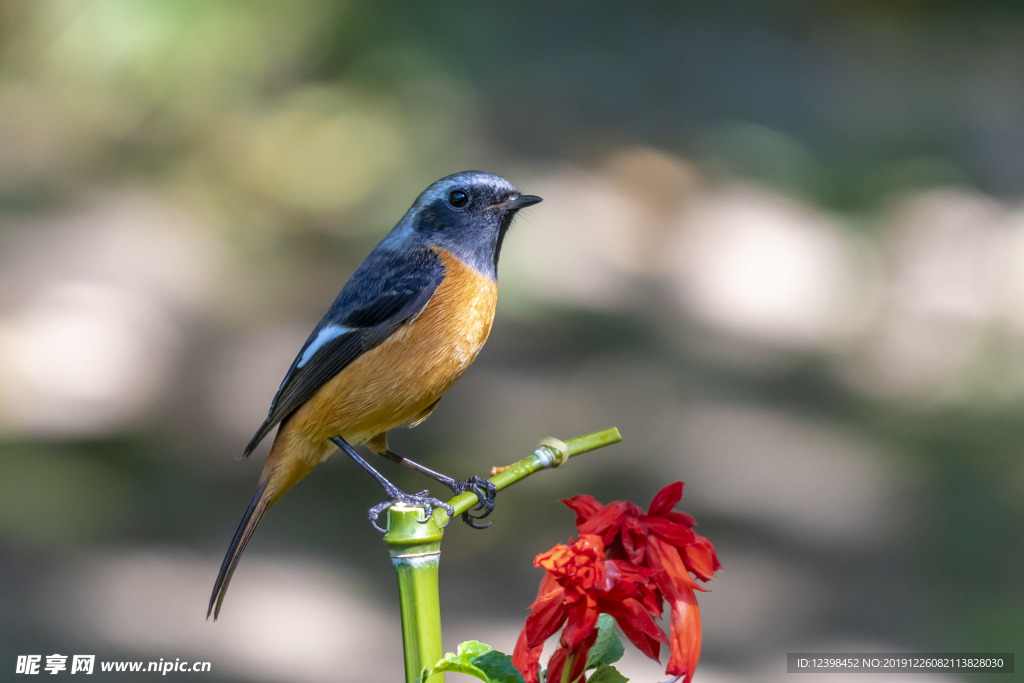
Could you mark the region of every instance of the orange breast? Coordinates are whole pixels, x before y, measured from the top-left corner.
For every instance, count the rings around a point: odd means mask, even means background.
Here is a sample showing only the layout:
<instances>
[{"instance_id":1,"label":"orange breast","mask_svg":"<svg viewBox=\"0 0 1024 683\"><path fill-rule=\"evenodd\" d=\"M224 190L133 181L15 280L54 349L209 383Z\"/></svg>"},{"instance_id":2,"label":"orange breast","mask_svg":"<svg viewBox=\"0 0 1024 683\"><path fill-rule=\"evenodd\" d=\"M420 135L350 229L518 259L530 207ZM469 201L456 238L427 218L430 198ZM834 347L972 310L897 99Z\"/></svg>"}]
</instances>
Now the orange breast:
<instances>
[{"instance_id":1,"label":"orange breast","mask_svg":"<svg viewBox=\"0 0 1024 683\"><path fill-rule=\"evenodd\" d=\"M464 372L474 360L487 338L493 321L497 298L497 283L467 266L449 252L438 250L446 268L446 276L420 314L379 345L358 358L322 388L287 421L289 437L320 443L332 436L341 436L351 443L358 444L395 427L411 422L422 416Z\"/></svg>"}]
</instances>

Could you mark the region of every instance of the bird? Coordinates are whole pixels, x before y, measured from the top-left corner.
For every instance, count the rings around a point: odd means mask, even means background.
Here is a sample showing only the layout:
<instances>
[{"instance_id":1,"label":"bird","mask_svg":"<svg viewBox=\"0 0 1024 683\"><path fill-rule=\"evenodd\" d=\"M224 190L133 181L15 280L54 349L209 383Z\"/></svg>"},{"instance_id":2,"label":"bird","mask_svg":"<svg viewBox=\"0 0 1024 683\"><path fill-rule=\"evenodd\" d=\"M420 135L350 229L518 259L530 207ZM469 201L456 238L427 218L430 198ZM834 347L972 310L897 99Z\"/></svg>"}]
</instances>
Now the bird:
<instances>
[{"instance_id":1,"label":"bird","mask_svg":"<svg viewBox=\"0 0 1024 683\"><path fill-rule=\"evenodd\" d=\"M383 531L375 521L380 512L399 501L426 508L428 518L434 506L444 507L452 517L452 508L424 491L415 495L400 491L359 455L353 446L364 445L369 451L428 475L457 492L476 492L483 514L463 517L470 525L492 511L495 488L479 476L457 481L395 453L388 447L387 432L396 427L418 425L433 412L441 398L475 360L491 330L497 303L497 264L504 239L517 212L542 201L538 196L521 194L515 186L500 176L478 171L462 171L437 180L422 191L407 212L356 269L296 355L270 405L267 417L244 449L246 458L276 426L277 431L256 489L232 539L215 582L206 617L218 618L229 583L241 556L263 515L293 486L339 448L383 485L389 499L369 511L371 524Z\"/></svg>"}]
</instances>

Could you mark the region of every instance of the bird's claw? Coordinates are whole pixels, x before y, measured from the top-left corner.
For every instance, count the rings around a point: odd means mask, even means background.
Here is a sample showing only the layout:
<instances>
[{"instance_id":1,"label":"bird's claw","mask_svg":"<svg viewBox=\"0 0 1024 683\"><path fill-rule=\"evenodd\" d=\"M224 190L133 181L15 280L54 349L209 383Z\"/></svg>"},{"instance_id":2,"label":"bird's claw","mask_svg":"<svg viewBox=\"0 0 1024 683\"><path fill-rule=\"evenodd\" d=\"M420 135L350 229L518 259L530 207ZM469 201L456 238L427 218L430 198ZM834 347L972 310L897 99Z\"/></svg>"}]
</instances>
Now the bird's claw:
<instances>
[{"instance_id":1,"label":"bird's claw","mask_svg":"<svg viewBox=\"0 0 1024 683\"><path fill-rule=\"evenodd\" d=\"M464 522L472 528L481 529L490 526L491 522L484 524L477 524L475 520L480 520L490 515L494 508L494 503L497 490L495 485L488 480L478 476L475 476L465 480L456 481L452 487L456 495L466 492L472 492L478 497L478 503L461 515ZM473 511L481 511L481 514L475 515L469 514Z\"/></svg>"},{"instance_id":2,"label":"bird's claw","mask_svg":"<svg viewBox=\"0 0 1024 683\"><path fill-rule=\"evenodd\" d=\"M386 529L382 527L376 522L381 513L399 503L414 507L421 507L425 512L425 516L418 522L425 523L432 518L434 508L439 507L447 513L449 520L455 516L454 507L434 497L429 496L429 490L424 490L416 494L411 494L400 491L393 492L388 500L374 506L368 512L369 520L373 527L382 533L386 533Z\"/></svg>"}]
</instances>

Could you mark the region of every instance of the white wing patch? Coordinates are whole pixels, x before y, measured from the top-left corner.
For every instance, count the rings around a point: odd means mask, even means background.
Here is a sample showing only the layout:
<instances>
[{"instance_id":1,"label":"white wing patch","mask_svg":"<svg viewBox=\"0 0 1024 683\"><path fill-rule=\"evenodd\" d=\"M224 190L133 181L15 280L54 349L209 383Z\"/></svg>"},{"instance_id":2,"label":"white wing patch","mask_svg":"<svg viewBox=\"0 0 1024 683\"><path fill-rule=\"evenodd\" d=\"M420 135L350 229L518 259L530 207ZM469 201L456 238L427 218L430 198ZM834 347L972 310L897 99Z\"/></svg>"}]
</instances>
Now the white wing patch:
<instances>
[{"instance_id":1,"label":"white wing patch","mask_svg":"<svg viewBox=\"0 0 1024 683\"><path fill-rule=\"evenodd\" d=\"M352 330L345 326L334 324L330 324L323 328L304 350L298 362L296 367L301 368L327 343L336 338Z\"/></svg>"}]
</instances>

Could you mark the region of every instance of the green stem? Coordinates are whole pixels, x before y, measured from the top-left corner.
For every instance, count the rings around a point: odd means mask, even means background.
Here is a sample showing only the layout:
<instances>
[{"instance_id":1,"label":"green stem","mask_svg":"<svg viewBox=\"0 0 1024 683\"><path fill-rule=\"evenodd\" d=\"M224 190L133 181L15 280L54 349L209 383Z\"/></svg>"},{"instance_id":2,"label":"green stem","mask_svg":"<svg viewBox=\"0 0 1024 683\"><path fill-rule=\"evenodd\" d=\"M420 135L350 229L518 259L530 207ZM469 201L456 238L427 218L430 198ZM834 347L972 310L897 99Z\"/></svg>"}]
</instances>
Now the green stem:
<instances>
[{"instance_id":1,"label":"green stem","mask_svg":"<svg viewBox=\"0 0 1024 683\"><path fill-rule=\"evenodd\" d=\"M548 441L558 441L553 439L544 439L532 455L527 457L489 478L490 482L494 484L497 490L501 490L542 469L564 466L567 460L556 445L548 445ZM621 441L621 435L616 427L574 438L564 442L569 458ZM459 515L476 505L478 500L474 493L463 493L447 501L454 509L455 515ZM446 512L439 508L434 511L434 518L442 528L449 522Z\"/></svg>"},{"instance_id":2,"label":"green stem","mask_svg":"<svg viewBox=\"0 0 1024 683\"><path fill-rule=\"evenodd\" d=\"M438 566L440 558L440 544L443 532L432 518L421 523L425 511L421 508L398 504L388 509L388 531L384 538L397 574L407 683L416 683L423 669L434 666L443 656L438 581ZM444 674L434 674L423 683L444 683Z\"/></svg>"},{"instance_id":3,"label":"green stem","mask_svg":"<svg viewBox=\"0 0 1024 683\"><path fill-rule=\"evenodd\" d=\"M560 683L573 683L570 679L571 673L573 669L578 655L574 653L567 656L563 663L563 667L560 676Z\"/></svg>"},{"instance_id":4,"label":"green stem","mask_svg":"<svg viewBox=\"0 0 1024 683\"><path fill-rule=\"evenodd\" d=\"M442 647L438 581L438 567L443 529L449 520L445 510L435 509L431 518L423 522L424 509L397 504L388 509L387 532L384 536L398 579L406 679L407 683L416 683L424 669L433 667L443 656ZM556 439L544 439L534 453L488 479L500 490L541 469L564 466L573 456L619 442L622 438L617 429L613 428L562 442ZM450 499L457 516L473 507L479 501L474 493L465 493ZM443 683L444 675L438 672L422 683Z\"/></svg>"}]
</instances>

